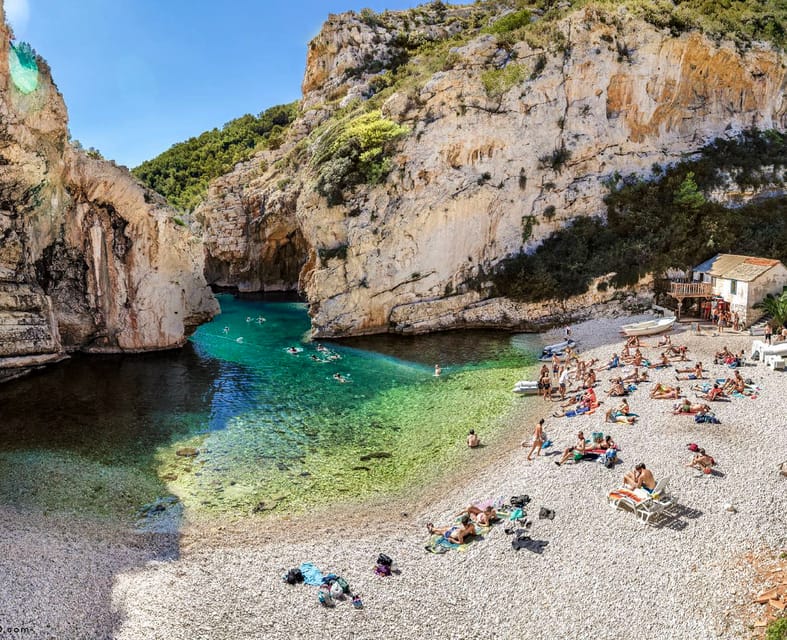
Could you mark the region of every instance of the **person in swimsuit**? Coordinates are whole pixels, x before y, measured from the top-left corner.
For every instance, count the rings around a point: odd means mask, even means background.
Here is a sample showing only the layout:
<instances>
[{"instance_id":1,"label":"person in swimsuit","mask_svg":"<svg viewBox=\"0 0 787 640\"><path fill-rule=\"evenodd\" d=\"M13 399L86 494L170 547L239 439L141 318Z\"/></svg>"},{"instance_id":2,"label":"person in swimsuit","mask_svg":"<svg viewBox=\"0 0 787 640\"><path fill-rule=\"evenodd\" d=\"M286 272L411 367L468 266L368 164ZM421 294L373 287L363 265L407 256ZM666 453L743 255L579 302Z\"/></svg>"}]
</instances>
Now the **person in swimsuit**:
<instances>
[{"instance_id":1,"label":"person in swimsuit","mask_svg":"<svg viewBox=\"0 0 787 640\"><path fill-rule=\"evenodd\" d=\"M569 459L569 458L578 454L581 456L585 454L586 445L584 433L581 430L577 435L577 443L573 446L567 448L564 451L560 461L555 461L556 466L560 466Z\"/></svg>"},{"instance_id":2,"label":"person in swimsuit","mask_svg":"<svg viewBox=\"0 0 787 640\"><path fill-rule=\"evenodd\" d=\"M676 380L686 379L691 380L704 378L704 374L702 362L698 362L692 369L676 369ZM687 378L681 378L679 374L683 374L687 374Z\"/></svg>"},{"instance_id":3,"label":"person in swimsuit","mask_svg":"<svg viewBox=\"0 0 787 640\"><path fill-rule=\"evenodd\" d=\"M458 515L466 514L479 525L484 526L489 526L497 516L496 511L492 506L488 506L483 510L474 505L469 505Z\"/></svg>"},{"instance_id":4,"label":"person in swimsuit","mask_svg":"<svg viewBox=\"0 0 787 640\"><path fill-rule=\"evenodd\" d=\"M647 469L644 463L638 463L635 467L624 476L623 484L630 489L642 488L651 494L656 485L655 479L651 471Z\"/></svg>"},{"instance_id":5,"label":"person in swimsuit","mask_svg":"<svg viewBox=\"0 0 787 640\"><path fill-rule=\"evenodd\" d=\"M536 451L536 456L540 456L540 452L545 439L543 427L544 423L544 419L542 417L536 425L532 439L529 443L526 441L522 443L523 447L530 443L531 447L526 459L531 462L533 452Z\"/></svg>"},{"instance_id":6,"label":"person in swimsuit","mask_svg":"<svg viewBox=\"0 0 787 640\"><path fill-rule=\"evenodd\" d=\"M679 399L681 394L680 387L673 387L660 383L650 392L650 397L654 399Z\"/></svg>"},{"instance_id":7,"label":"person in swimsuit","mask_svg":"<svg viewBox=\"0 0 787 640\"><path fill-rule=\"evenodd\" d=\"M475 527L469 515L463 515L459 524L448 527L440 528L435 528L431 523L427 523L427 529L430 534L441 534L447 540L456 544L463 544L466 537L475 535L476 531Z\"/></svg>"},{"instance_id":8,"label":"person in swimsuit","mask_svg":"<svg viewBox=\"0 0 787 640\"><path fill-rule=\"evenodd\" d=\"M480 444L480 440L479 438L473 429L471 429L467 437L467 443L468 447L473 448L477 448Z\"/></svg>"},{"instance_id":9,"label":"person in swimsuit","mask_svg":"<svg viewBox=\"0 0 787 640\"><path fill-rule=\"evenodd\" d=\"M692 460L684 466L691 468L695 468L701 471L705 472L705 468L709 470L714 466L715 462L711 456L707 455L704 449L700 448L694 456Z\"/></svg>"}]
</instances>

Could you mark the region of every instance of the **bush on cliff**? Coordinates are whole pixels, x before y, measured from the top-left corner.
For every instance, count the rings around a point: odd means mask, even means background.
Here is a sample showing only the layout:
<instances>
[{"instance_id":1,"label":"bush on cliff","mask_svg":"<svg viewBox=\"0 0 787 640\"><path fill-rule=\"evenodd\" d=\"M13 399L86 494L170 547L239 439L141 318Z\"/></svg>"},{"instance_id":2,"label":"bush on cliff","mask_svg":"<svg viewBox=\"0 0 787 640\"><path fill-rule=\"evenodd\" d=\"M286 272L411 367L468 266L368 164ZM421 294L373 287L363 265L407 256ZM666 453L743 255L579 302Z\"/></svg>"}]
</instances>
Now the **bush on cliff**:
<instances>
[{"instance_id":1,"label":"bush on cliff","mask_svg":"<svg viewBox=\"0 0 787 640\"><path fill-rule=\"evenodd\" d=\"M383 181L390 170L390 159L388 155L391 145L395 140L408 132L407 128L385 118L378 109L349 119L341 119L322 134L317 143L312 162L318 171L317 191L326 198L331 206L342 203L345 190L357 184L377 184Z\"/></svg>"}]
</instances>

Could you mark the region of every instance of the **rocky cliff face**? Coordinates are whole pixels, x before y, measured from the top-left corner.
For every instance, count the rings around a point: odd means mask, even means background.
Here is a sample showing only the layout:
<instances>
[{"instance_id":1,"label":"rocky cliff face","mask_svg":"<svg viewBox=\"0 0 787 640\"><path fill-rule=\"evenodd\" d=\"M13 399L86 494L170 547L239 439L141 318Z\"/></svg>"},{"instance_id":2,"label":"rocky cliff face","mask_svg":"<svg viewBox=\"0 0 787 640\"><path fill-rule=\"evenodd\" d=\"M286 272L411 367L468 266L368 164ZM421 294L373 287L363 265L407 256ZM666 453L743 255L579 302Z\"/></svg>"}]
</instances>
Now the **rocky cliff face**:
<instances>
[{"instance_id":1,"label":"rocky cliff face","mask_svg":"<svg viewBox=\"0 0 787 640\"><path fill-rule=\"evenodd\" d=\"M69 350L134 351L169 348L181 345L190 331L219 311L202 274L204 257L199 239L173 221L173 214L160 197L140 186L126 170L103 160L91 159L68 143L66 109L45 62L38 57L20 71L17 53L9 48L9 38L0 1L0 132L0 379L12 377L28 369L60 358Z\"/></svg>"},{"instance_id":2,"label":"rocky cliff face","mask_svg":"<svg viewBox=\"0 0 787 640\"><path fill-rule=\"evenodd\" d=\"M207 221L209 254L224 283L255 289L284 282L277 256L286 248L287 281L294 282L291 270L300 265L300 285L309 301L315 334L325 337L389 331L422 331L469 326L532 327L549 320L545 311L490 298L484 276L504 257L535 248L548 235L576 217L603 214L604 181L617 172L649 174L652 166L678 161L718 137L733 135L748 127L786 129L785 55L762 44L740 53L731 43L717 43L694 31L675 37L621 11L607 14L584 8L563 18L550 38L559 45L508 41L490 34L479 34L448 50L438 70L432 72L422 48L408 64L424 76L383 95L382 114L410 130L397 144L389 176L378 186L361 185L345 190L343 203L332 207L315 189L314 151L330 123L374 97L401 59L406 42L448 39L474 9L424 9L368 20L354 14L332 16L309 47L301 115L285 147L242 165L214 185L201 213ZM267 216L274 231L267 237L261 230Z\"/></svg>"}]
</instances>

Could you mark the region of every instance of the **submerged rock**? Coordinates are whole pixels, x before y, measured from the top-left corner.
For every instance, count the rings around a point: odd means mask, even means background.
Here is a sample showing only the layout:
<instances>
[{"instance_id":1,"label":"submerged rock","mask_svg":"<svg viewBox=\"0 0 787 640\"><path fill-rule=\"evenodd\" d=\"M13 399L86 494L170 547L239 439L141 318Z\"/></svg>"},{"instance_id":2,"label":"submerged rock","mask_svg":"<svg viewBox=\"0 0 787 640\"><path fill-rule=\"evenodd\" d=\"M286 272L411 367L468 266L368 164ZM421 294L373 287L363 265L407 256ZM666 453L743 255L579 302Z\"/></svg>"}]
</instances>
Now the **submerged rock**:
<instances>
[{"instance_id":1,"label":"submerged rock","mask_svg":"<svg viewBox=\"0 0 787 640\"><path fill-rule=\"evenodd\" d=\"M384 459L391 458L392 454L388 452L374 452L360 456L359 461L369 461L375 459Z\"/></svg>"},{"instance_id":2,"label":"submerged rock","mask_svg":"<svg viewBox=\"0 0 787 640\"><path fill-rule=\"evenodd\" d=\"M195 457L200 453L197 449L193 447L184 447L177 450L176 453L177 456L186 457Z\"/></svg>"}]
</instances>

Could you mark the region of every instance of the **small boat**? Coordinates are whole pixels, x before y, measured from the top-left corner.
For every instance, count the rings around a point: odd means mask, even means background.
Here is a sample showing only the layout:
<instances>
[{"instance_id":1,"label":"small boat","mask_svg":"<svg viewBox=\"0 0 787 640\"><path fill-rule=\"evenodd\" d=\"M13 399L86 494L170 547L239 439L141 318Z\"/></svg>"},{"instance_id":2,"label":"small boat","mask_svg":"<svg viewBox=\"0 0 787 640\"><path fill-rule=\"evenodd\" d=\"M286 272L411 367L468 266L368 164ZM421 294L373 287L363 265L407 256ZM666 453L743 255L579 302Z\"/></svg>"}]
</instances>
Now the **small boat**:
<instances>
[{"instance_id":1,"label":"small boat","mask_svg":"<svg viewBox=\"0 0 787 640\"><path fill-rule=\"evenodd\" d=\"M572 340L567 340L551 345L545 346L542 351L542 357L548 355L550 358L552 354L559 354L564 352L568 348L573 348L576 346L576 342Z\"/></svg>"},{"instance_id":2,"label":"small boat","mask_svg":"<svg viewBox=\"0 0 787 640\"><path fill-rule=\"evenodd\" d=\"M671 330L676 320L675 316L674 317L663 318L624 325L621 328L621 332L628 336L638 336L653 335L665 332Z\"/></svg>"},{"instance_id":3,"label":"small boat","mask_svg":"<svg viewBox=\"0 0 787 640\"><path fill-rule=\"evenodd\" d=\"M534 395L538 393L538 382L536 381L523 380L517 382L512 390L514 394L521 395Z\"/></svg>"}]
</instances>

